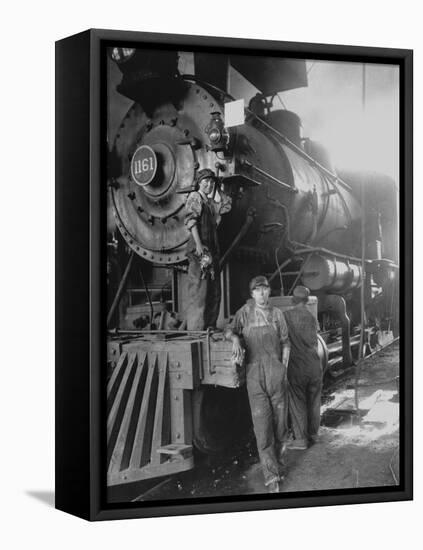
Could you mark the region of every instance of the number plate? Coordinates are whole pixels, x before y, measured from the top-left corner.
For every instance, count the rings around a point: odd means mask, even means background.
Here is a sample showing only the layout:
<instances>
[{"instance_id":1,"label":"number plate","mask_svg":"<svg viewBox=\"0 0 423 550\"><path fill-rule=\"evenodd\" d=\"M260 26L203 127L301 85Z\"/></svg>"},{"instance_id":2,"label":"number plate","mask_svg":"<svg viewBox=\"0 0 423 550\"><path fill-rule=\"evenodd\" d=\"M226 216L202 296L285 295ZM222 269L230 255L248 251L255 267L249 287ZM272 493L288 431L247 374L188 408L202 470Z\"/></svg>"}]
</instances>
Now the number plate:
<instances>
[{"instance_id":1,"label":"number plate","mask_svg":"<svg viewBox=\"0 0 423 550\"><path fill-rule=\"evenodd\" d=\"M155 153L152 148L146 145L141 145L135 152L131 161L131 172L132 178L139 186L147 186L153 179L157 170L157 159Z\"/></svg>"}]
</instances>

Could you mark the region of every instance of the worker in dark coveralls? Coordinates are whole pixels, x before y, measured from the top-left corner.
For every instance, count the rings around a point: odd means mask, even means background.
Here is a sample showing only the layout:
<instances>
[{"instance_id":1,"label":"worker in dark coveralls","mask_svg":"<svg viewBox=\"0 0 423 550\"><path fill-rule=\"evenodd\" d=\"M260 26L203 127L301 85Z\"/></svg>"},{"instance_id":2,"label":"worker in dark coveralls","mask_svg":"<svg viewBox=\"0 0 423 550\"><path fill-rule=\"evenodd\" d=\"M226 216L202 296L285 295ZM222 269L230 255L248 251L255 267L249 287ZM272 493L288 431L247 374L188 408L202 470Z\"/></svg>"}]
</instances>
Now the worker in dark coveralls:
<instances>
[{"instance_id":1,"label":"worker in dark coveralls","mask_svg":"<svg viewBox=\"0 0 423 550\"><path fill-rule=\"evenodd\" d=\"M234 362L241 362L244 346L246 357L246 381L256 440L265 483L269 492L278 492L283 475L283 456L287 435L287 370L290 346L284 315L279 309L269 305L270 287L265 276L257 276L250 281L250 292L253 299L249 301L237 311L232 322L225 331L225 337L233 342Z\"/></svg>"},{"instance_id":2,"label":"worker in dark coveralls","mask_svg":"<svg viewBox=\"0 0 423 550\"><path fill-rule=\"evenodd\" d=\"M188 295L187 326L188 330L204 330L210 327L215 328L220 306L221 292L219 268L219 247L217 235L217 228L221 214L227 213L231 208L231 199L226 194L219 190L220 203L214 200L216 179L214 172L209 169L203 169L198 172L195 182L196 190L190 193L185 204L186 215L185 224L190 233L190 237L188 242L187 255L189 263L188 270ZM208 197L212 194L213 198Z\"/></svg>"},{"instance_id":3,"label":"worker in dark coveralls","mask_svg":"<svg viewBox=\"0 0 423 550\"><path fill-rule=\"evenodd\" d=\"M309 288L299 286L294 289L293 296L294 308L285 312L285 317L288 327L291 349L288 371L289 413L295 440L291 442L290 448L297 449L307 449L309 444L317 441L320 419L320 415L322 380L322 368L320 359L318 355L318 342L317 335L319 328L318 321L306 306L310 293Z\"/></svg>"}]
</instances>

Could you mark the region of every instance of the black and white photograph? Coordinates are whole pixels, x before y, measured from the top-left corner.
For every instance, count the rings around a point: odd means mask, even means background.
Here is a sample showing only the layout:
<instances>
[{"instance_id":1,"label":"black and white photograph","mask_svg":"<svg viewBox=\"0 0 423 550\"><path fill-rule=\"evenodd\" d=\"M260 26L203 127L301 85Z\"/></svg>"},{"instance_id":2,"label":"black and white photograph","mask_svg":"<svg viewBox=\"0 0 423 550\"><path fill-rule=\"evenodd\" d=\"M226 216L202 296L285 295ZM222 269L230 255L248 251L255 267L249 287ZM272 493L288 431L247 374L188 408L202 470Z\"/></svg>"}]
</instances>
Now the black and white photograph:
<instances>
[{"instance_id":1,"label":"black and white photograph","mask_svg":"<svg viewBox=\"0 0 423 550\"><path fill-rule=\"evenodd\" d=\"M421 129L423 88L421 19L417 2L319 1L248 3L219 0L206 4L197 0L149 2L101 0L62 2L24 0L4 5L1 104L2 131L2 360L1 548L51 550L99 549L250 550L285 547L318 550L397 550L419 546L422 511L423 411L420 333L423 302L421 239L423 234Z\"/></svg>"},{"instance_id":2,"label":"black and white photograph","mask_svg":"<svg viewBox=\"0 0 423 550\"><path fill-rule=\"evenodd\" d=\"M379 488L398 489L402 483L400 412L404 367L401 363L400 224L400 65L379 60L363 62L255 52L154 46L115 42L102 49L105 129L102 146L107 151L103 191L107 196L107 221L102 239L107 246L107 264L103 275L107 290L107 376L102 390L107 396L107 424L106 503L180 502L276 494L280 500L295 494L308 495Z\"/></svg>"}]
</instances>

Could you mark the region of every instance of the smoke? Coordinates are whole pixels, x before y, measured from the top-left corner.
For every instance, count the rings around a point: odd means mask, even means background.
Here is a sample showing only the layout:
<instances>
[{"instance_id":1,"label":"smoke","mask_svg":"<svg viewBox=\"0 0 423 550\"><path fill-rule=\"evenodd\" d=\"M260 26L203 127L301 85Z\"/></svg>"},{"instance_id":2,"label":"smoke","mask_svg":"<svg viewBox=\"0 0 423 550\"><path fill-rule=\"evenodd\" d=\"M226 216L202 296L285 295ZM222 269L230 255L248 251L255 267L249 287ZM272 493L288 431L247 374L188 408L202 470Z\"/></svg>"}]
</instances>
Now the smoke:
<instances>
[{"instance_id":1,"label":"smoke","mask_svg":"<svg viewBox=\"0 0 423 550\"><path fill-rule=\"evenodd\" d=\"M374 64L365 64L364 106L363 101L363 65L359 63L318 61L307 61L309 86L306 88L284 92L282 96L287 108L297 113L302 119L303 135L320 142L327 148L335 165L339 168L350 170L370 170L384 173L398 181L399 159L399 71L398 66Z\"/></svg>"}]
</instances>

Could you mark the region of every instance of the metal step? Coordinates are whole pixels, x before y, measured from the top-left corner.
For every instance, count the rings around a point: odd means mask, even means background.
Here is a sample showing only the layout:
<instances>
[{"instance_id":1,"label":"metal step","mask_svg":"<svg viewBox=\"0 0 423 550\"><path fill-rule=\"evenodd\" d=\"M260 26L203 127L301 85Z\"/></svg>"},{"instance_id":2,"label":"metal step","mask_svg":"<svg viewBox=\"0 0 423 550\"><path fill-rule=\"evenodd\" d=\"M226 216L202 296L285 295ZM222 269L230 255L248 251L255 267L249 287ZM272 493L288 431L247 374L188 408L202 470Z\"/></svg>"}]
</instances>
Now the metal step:
<instances>
[{"instance_id":1,"label":"metal step","mask_svg":"<svg viewBox=\"0 0 423 550\"><path fill-rule=\"evenodd\" d=\"M165 446L160 447L155 451L158 453L171 456L175 456L178 455L184 457L192 455L192 445L180 444L170 444Z\"/></svg>"}]
</instances>

